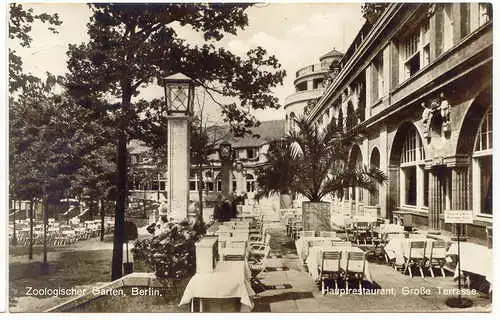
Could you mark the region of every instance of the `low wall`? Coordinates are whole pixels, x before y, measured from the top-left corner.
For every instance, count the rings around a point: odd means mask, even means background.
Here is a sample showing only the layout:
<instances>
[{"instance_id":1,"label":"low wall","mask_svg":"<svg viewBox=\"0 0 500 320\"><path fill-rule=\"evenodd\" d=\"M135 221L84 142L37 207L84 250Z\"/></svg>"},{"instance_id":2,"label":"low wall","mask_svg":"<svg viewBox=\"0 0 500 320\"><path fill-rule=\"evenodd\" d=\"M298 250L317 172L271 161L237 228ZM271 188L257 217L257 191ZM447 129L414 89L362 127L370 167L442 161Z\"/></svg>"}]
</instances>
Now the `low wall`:
<instances>
[{"instance_id":1,"label":"low wall","mask_svg":"<svg viewBox=\"0 0 500 320\"><path fill-rule=\"evenodd\" d=\"M189 279L177 280L173 282L162 279L158 279L153 273L137 273L132 273L114 281L98 287L86 289L85 293L66 302L45 311L46 312L113 312L117 313L126 312L189 312L189 305L179 307L178 304Z\"/></svg>"}]
</instances>

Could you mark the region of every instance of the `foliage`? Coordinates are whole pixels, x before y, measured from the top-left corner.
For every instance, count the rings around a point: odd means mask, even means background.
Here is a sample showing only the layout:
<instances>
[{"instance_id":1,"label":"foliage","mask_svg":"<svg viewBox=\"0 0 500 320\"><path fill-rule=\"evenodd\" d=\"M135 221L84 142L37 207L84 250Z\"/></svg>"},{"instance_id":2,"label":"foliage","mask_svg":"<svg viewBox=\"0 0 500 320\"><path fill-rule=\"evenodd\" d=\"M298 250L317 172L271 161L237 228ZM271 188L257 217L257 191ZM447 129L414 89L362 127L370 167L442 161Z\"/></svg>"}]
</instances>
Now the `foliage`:
<instances>
[{"instance_id":1,"label":"foliage","mask_svg":"<svg viewBox=\"0 0 500 320\"><path fill-rule=\"evenodd\" d=\"M117 176L116 185L117 195L112 270L112 281L121 276L124 212L127 193L127 141L139 131L158 130L148 119L140 116L148 113L159 119L156 124L162 126L163 103L142 101L133 103L132 98L138 96L141 87L147 86L160 76L181 72L193 79L215 100L214 94L236 98L240 101L240 105L219 103L223 114L236 134L244 134L249 126L257 121L249 114L250 109L279 108L278 99L271 94L271 88L282 83L285 73L274 56L268 56L263 48L250 49L245 58L236 56L229 51L214 44L226 34L235 34L249 23L245 11L251 4L182 3L160 4L89 3L92 13L88 26L89 42L69 46L68 75L67 88L80 104L101 114L110 114L117 132ZM181 26L187 26L202 34L206 42L202 45L190 45L186 40L179 37L175 29ZM119 103L108 105L98 102L115 98Z\"/></svg>"},{"instance_id":2,"label":"foliage","mask_svg":"<svg viewBox=\"0 0 500 320\"><path fill-rule=\"evenodd\" d=\"M196 269L195 260L195 244L200 238L203 232L198 225L192 225L186 221L179 223L169 223L162 233L149 239L137 240L132 251L135 259L143 260L149 267L156 271L157 276L163 278L171 278L180 279L185 278L195 273Z\"/></svg>"},{"instance_id":3,"label":"foliage","mask_svg":"<svg viewBox=\"0 0 500 320\"><path fill-rule=\"evenodd\" d=\"M54 33L58 33L54 26L60 26L62 23L57 14L50 15L46 13L35 14L32 8L26 9L20 3L9 3L9 39L18 41L20 46L25 47L29 47L32 41L30 34L32 28L32 24L37 21L50 24L49 25L48 29ZM32 81L36 81L37 78L31 75L24 74L22 70L22 59L17 55L15 50L9 48L9 92L14 92L28 83Z\"/></svg>"},{"instance_id":4,"label":"foliage","mask_svg":"<svg viewBox=\"0 0 500 320\"><path fill-rule=\"evenodd\" d=\"M266 154L267 160L267 166L260 168L257 172L257 184L259 188L254 196L257 200L263 197L267 197L276 193L285 194L290 194L293 190L293 186L297 184L295 180L296 176L294 173L300 170L299 165L298 155L296 151L288 141L282 140L284 141L274 141L270 143L268 151Z\"/></svg>"},{"instance_id":5,"label":"foliage","mask_svg":"<svg viewBox=\"0 0 500 320\"><path fill-rule=\"evenodd\" d=\"M261 193L266 194L281 192L297 192L303 195L311 201L318 202L328 194L341 194L346 187L360 187L372 192L377 191L377 184L386 181L386 175L377 168L356 167L347 165L349 152L355 142L355 136L349 133L344 133L338 130L334 120L322 130L305 118L299 118L296 122L298 130L290 132L285 142L281 142L280 148L270 148L268 156L270 160L269 166L263 170L258 178L259 186L262 190Z\"/></svg>"}]
</instances>

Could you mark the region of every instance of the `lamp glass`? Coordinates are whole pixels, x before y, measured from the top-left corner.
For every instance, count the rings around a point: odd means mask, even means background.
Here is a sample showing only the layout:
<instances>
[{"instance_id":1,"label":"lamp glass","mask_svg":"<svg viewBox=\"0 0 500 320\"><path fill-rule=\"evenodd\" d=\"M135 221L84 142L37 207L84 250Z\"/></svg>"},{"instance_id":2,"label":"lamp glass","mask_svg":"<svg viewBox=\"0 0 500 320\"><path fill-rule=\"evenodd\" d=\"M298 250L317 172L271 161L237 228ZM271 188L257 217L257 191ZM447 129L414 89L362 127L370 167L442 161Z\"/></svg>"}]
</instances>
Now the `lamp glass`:
<instances>
[{"instance_id":1,"label":"lamp glass","mask_svg":"<svg viewBox=\"0 0 500 320\"><path fill-rule=\"evenodd\" d=\"M190 90L190 84L186 82L181 82L177 83L166 83L166 94L168 110L171 112L188 112L189 110L190 96L189 98Z\"/></svg>"}]
</instances>

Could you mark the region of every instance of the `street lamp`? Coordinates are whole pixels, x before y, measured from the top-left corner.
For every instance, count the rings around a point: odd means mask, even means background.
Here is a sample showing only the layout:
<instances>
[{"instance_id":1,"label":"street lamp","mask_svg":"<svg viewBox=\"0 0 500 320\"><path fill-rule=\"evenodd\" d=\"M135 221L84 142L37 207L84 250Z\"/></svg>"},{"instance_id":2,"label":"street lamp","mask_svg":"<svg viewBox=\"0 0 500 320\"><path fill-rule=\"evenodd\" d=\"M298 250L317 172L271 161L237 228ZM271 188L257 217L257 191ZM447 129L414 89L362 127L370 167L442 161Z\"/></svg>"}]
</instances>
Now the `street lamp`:
<instances>
[{"instance_id":1,"label":"street lamp","mask_svg":"<svg viewBox=\"0 0 500 320\"><path fill-rule=\"evenodd\" d=\"M193 111L195 84L193 80L180 72L173 75L159 79L159 83L163 86L165 97L165 104L167 123L167 172L168 176L167 193L168 208L170 213L170 217L177 221L183 220L187 217L189 198L189 181L190 161L189 124Z\"/></svg>"},{"instance_id":2,"label":"street lamp","mask_svg":"<svg viewBox=\"0 0 500 320\"><path fill-rule=\"evenodd\" d=\"M194 95L194 83L192 79L181 73L176 73L176 74L159 79L164 89L166 108L167 116L176 115L184 115L191 116L193 111Z\"/></svg>"}]
</instances>

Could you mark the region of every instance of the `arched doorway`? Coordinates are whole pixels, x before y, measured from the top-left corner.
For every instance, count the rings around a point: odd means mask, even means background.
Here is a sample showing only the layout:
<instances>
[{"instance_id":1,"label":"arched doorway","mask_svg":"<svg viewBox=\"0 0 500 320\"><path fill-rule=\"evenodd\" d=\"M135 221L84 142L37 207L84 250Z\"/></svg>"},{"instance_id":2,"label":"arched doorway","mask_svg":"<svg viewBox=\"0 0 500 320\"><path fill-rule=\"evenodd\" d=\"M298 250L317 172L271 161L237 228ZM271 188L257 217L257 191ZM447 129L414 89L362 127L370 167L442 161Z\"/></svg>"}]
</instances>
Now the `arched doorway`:
<instances>
[{"instance_id":1,"label":"arched doorway","mask_svg":"<svg viewBox=\"0 0 500 320\"><path fill-rule=\"evenodd\" d=\"M370 158L370 167L373 168L380 169L380 153L377 147L374 147L372 151ZM369 195L369 202L370 206L375 206L379 205L379 186L377 183L377 189L374 193Z\"/></svg>"},{"instance_id":2,"label":"arched doorway","mask_svg":"<svg viewBox=\"0 0 500 320\"><path fill-rule=\"evenodd\" d=\"M363 189L356 187L350 187L347 193L347 199L352 201L354 207L353 214L359 213L362 209L363 203ZM351 150L349 157L348 165L349 169L354 170L363 166L362 154L359 145L354 145Z\"/></svg>"}]
</instances>

